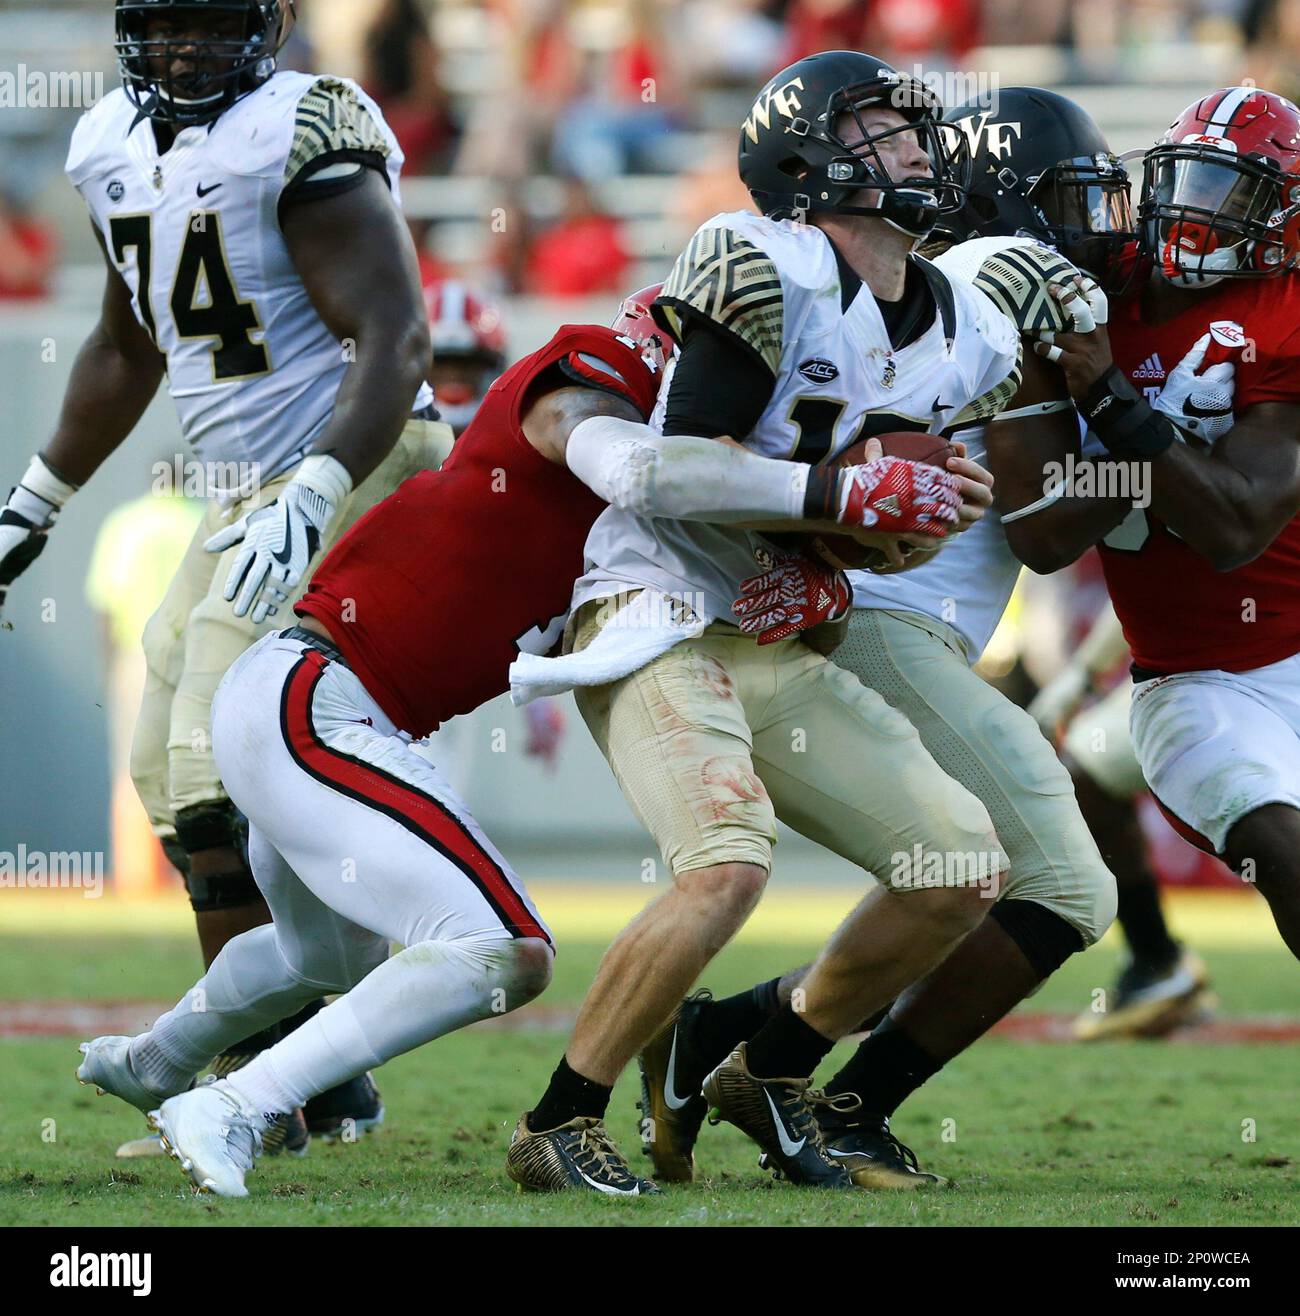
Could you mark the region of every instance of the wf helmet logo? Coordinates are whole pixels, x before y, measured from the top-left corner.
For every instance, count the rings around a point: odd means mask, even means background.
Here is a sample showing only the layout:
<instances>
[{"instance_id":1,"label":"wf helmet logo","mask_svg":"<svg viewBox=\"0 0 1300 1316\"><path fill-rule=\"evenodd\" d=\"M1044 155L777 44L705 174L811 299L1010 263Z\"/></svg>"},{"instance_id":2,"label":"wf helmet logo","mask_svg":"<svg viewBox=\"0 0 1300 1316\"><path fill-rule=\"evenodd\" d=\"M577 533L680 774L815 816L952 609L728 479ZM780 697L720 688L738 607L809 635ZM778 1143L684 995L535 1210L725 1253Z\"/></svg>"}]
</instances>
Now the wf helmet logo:
<instances>
[{"instance_id":1,"label":"wf helmet logo","mask_svg":"<svg viewBox=\"0 0 1300 1316\"><path fill-rule=\"evenodd\" d=\"M778 87L770 87L764 90L754 104L743 125L743 131L752 143L757 144L759 124L765 131L770 128L773 109L783 119L793 119L797 111L801 109L801 102L793 89L804 91L803 78L795 78Z\"/></svg>"},{"instance_id":2,"label":"wf helmet logo","mask_svg":"<svg viewBox=\"0 0 1300 1316\"><path fill-rule=\"evenodd\" d=\"M994 159L1001 159L1010 154L1013 140L1022 138L1022 124L1018 122L989 122L992 117L991 110L959 120L957 124L966 139L971 155L977 154L983 145Z\"/></svg>"}]
</instances>

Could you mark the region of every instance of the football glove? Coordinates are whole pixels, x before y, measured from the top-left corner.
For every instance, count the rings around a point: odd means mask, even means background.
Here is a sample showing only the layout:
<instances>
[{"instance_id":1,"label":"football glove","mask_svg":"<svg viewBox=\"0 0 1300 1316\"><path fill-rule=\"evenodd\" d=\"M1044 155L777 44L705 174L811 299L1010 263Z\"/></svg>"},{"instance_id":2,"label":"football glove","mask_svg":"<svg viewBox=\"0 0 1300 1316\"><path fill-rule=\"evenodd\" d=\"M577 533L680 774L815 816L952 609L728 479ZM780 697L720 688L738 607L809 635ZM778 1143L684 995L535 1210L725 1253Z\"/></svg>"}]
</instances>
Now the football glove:
<instances>
[{"instance_id":1,"label":"football glove","mask_svg":"<svg viewBox=\"0 0 1300 1316\"><path fill-rule=\"evenodd\" d=\"M57 519L60 509L77 489L53 472L40 456L34 456L21 482L11 490L7 501L0 513L0 611L2 611L9 587L36 559L44 549L48 533Z\"/></svg>"},{"instance_id":2,"label":"football glove","mask_svg":"<svg viewBox=\"0 0 1300 1316\"><path fill-rule=\"evenodd\" d=\"M1235 387L1235 366L1231 360L1211 365L1202 373L1197 373L1204 360L1210 341L1209 333L1201 336L1169 375L1152 408L1166 415L1183 434L1194 437L1211 446L1231 429L1234 423L1233 402Z\"/></svg>"},{"instance_id":3,"label":"football glove","mask_svg":"<svg viewBox=\"0 0 1300 1316\"><path fill-rule=\"evenodd\" d=\"M896 457L883 456L866 463L845 468L840 493L840 506L836 521L847 527L891 534L919 533L942 538L947 532L947 527L958 523L961 498L959 477L940 468Z\"/></svg>"},{"instance_id":4,"label":"football glove","mask_svg":"<svg viewBox=\"0 0 1300 1316\"><path fill-rule=\"evenodd\" d=\"M236 545L243 544L227 577L223 597L234 604L234 614L240 618L250 613L254 625L276 615L279 608L302 581L341 506L352 491L352 479L345 467L332 456L315 454L305 458L294 477L271 503L252 511L210 537L203 545L208 552L221 553Z\"/></svg>"},{"instance_id":5,"label":"football glove","mask_svg":"<svg viewBox=\"0 0 1300 1316\"><path fill-rule=\"evenodd\" d=\"M762 645L777 642L840 616L851 603L852 591L846 574L799 554L787 554L778 558L770 570L742 581L740 597L731 605L739 629Z\"/></svg>"}]
</instances>

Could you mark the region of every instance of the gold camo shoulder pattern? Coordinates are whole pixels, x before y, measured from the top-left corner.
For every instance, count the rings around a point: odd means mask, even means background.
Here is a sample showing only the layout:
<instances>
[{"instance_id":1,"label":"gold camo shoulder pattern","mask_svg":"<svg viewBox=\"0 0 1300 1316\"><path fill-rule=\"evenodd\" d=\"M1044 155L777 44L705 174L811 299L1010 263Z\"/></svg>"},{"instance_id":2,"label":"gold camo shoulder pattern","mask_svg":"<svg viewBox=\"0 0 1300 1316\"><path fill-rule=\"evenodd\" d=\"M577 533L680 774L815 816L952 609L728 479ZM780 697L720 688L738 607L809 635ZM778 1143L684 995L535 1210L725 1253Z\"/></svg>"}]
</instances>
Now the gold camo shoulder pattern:
<instances>
[{"instance_id":1,"label":"gold camo shoulder pattern","mask_svg":"<svg viewBox=\"0 0 1300 1316\"><path fill-rule=\"evenodd\" d=\"M657 302L671 329L679 335L685 306L728 330L762 360L775 377L779 366L783 342L783 302L780 278L772 259L734 231L720 226L700 230L675 262Z\"/></svg>"},{"instance_id":2,"label":"gold camo shoulder pattern","mask_svg":"<svg viewBox=\"0 0 1300 1316\"><path fill-rule=\"evenodd\" d=\"M1043 330L1063 331L1067 326L1066 318L1059 305L1048 291L1048 283L1063 282L1078 273L1076 267L1056 252L1040 244L1026 242L991 254L983 262L971 283L992 301L1022 333L1036 333Z\"/></svg>"},{"instance_id":3,"label":"gold camo shoulder pattern","mask_svg":"<svg viewBox=\"0 0 1300 1316\"><path fill-rule=\"evenodd\" d=\"M958 429L990 421L1006 408L1019 389L1021 384L1023 347L1018 341L1016 362L1010 372L995 386L969 403L949 424L949 429Z\"/></svg>"},{"instance_id":4,"label":"gold camo shoulder pattern","mask_svg":"<svg viewBox=\"0 0 1300 1316\"><path fill-rule=\"evenodd\" d=\"M304 94L297 107L293 141L286 165L285 182L291 182L309 164L322 156L341 151L361 151L378 153L386 159L391 153L390 142L369 110L358 99L354 88L329 78L319 80Z\"/></svg>"}]
</instances>

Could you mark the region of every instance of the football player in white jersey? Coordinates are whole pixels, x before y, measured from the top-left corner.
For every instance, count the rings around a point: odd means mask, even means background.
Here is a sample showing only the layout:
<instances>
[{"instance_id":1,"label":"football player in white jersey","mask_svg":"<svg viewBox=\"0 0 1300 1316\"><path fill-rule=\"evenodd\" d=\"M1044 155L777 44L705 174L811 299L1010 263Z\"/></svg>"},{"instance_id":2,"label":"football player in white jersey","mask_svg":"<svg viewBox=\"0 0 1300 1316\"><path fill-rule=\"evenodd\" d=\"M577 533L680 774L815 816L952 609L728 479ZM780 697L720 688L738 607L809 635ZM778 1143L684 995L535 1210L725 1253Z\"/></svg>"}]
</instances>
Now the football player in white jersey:
<instances>
[{"instance_id":1,"label":"football player in white jersey","mask_svg":"<svg viewBox=\"0 0 1300 1316\"><path fill-rule=\"evenodd\" d=\"M1063 428L1070 443L1078 442L1078 426L1060 370L1027 352L1019 394L1001 416L1042 415L1044 446L999 441L997 421L960 430L969 452L989 465L996 480L996 510L915 570L898 576L851 573L854 605L845 640L832 657L908 717L938 764L986 805L1011 866L990 915L934 973L910 987L813 1103L830 1149L863 1187L908 1189L939 1183L890 1132L889 1118L906 1095L982 1034L1071 955L1100 939L1115 915L1115 883L1078 810L1070 779L1031 717L983 681L973 669L1008 603L1023 562L1050 570L1050 521L1041 518L1044 456ZM947 248L934 264L989 296L1026 335L1065 324L1047 286L1076 277L1068 257L1104 277L1124 244L1132 240L1127 177L1092 120L1070 100L1036 88L1003 88L996 109L974 102L948 114L967 144L963 208L939 222ZM687 1001L641 1056L644 1141L661 1179L690 1179L692 1151L706 1108L700 1085L712 1066L777 1013L805 972L798 970L721 1002L701 993ZM1105 301L1091 288L1092 305L1072 303L1084 323ZM795 563L778 569L802 585ZM783 619L780 607L764 620L771 626Z\"/></svg>"},{"instance_id":2,"label":"football player in white jersey","mask_svg":"<svg viewBox=\"0 0 1300 1316\"><path fill-rule=\"evenodd\" d=\"M1006 863L983 805L936 766L909 723L874 692L795 638L759 647L729 621L739 582L772 557L771 545L753 530L650 519L611 508L598 519L587 541L588 571L575 588L566 657L516 662L516 687L575 686L580 709L629 800L658 842L675 884L610 947L546 1094L518 1123L508 1157L509 1174L527 1188L558 1189L582 1182L566 1165L566 1128L602 1119L616 1076L671 1013L676 1000L752 911L769 876L776 816L882 879L835 936L804 984L804 1011L786 1010L710 1077L710 1100L760 1142L789 1179L810 1185L851 1188L848 1171L828 1156L804 1093L816 1062L861 1018L932 967L983 918ZM665 432L737 438L749 450L787 461L811 515L831 467L811 465L869 436L900 430L935 433L996 412L1017 389L1019 344L1015 327L984 296L911 254L950 199L950 162L935 100L916 82L867 54L829 51L791 65L763 88L741 132L739 173L765 214L729 213L707 221L680 256L655 306L683 347L655 417ZM953 457L968 497L987 502L983 468ZM965 872L928 880L923 858L970 857ZM886 498L868 497L884 529L899 528L888 509L902 489Z\"/></svg>"},{"instance_id":3,"label":"football player in white jersey","mask_svg":"<svg viewBox=\"0 0 1300 1316\"><path fill-rule=\"evenodd\" d=\"M293 0L116 0L116 47L123 84L82 117L73 134L66 171L86 203L108 269L100 321L76 359L58 425L0 512L0 596L40 551L64 504L131 432L165 376L191 454L215 487L200 529L143 639L149 674L132 753L132 774L155 830L187 883L206 964L230 937L270 919L248 867L241 819L221 786L211 752L210 705L221 675L243 649L284 619L320 550L411 473L439 462L450 446L450 430L438 423L426 383L431 348L415 257L397 202L401 150L374 103L349 81L276 70L276 57L294 22ZM347 1093L328 1094L307 1117L323 1133L352 1117L362 1127L382 1114L374 1089L360 1081ZM305 1147L306 1129L298 1118L285 1136ZM244 1059L272 1039L257 1037L240 1048Z\"/></svg>"}]
</instances>

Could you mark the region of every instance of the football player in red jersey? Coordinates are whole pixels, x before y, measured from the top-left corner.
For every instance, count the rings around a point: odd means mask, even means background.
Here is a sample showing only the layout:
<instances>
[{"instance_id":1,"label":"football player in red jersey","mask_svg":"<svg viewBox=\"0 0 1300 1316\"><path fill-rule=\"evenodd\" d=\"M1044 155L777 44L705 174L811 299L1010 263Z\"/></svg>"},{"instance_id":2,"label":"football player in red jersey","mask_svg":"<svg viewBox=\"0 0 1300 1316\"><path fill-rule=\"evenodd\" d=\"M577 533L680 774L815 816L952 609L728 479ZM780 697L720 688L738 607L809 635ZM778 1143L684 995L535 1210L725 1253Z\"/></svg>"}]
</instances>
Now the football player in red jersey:
<instances>
[{"instance_id":1,"label":"football player in red jersey","mask_svg":"<svg viewBox=\"0 0 1300 1316\"><path fill-rule=\"evenodd\" d=\"M1300 288L1293 272L1300 261L1300 109L1274 93L1241 86L1217 91L1191 105L1144 158L1141 247L1155 267L1142 287L1113 306L1108 330L1061 335L1035 349L1062 365L1078 408L1111 455L1151 482L1149 506L1135 508L1101 540L1100 550L1110 593L1134 658L1133 736L1146 781L1175 828L1194 844L1219 855L1265 896L1287 946L1300 957L1300 625ZM1235 368L1234 425L1210 447L1196 439L1202 418L1176 424L1151 405L1148 389L1192 349L1205 352L1204 363L1231 361ZM1071 519L1080 533L1092 514L1085 505Z\"/></svg>"},{"instance_id":2,"label":"football player in red jersey","mask_svg":"<svg viewBox=\"0 0 1300 1316\"><path fill-rule=\"evenodd\" d=\"M297 611L302 623L263 638L230 668L216 697L213 742L222 779L250 822L250 859L274 921L228 941L202 980L148 1031L134 1038L97 1038L85 1047L97 1085L144 1110L196 1187L240 1197L269 1120L339 1082L477 1019L515 1009L547 986L553 957L551 935L509 865L412 740L505 690L509 665L522 648L548 651L560 633L589 528L607 500L683 519L786 521L795 529L858 530L879 521L878 500L900 494L881 474L897 461L818 475L705 438L656 436L647 427L663 368L662 340L646 312L657 288L633 298L613 329L568 326L497 380L446 464L412 478L359 521L322 563ZM190 1089L194 1076L228 1042L290 1014L321 991L344 995L229 1079ZM958 521L963 480L917 465L897 523L928 543ZM566 1135L572 1173L611 1192L644 1192L596 1121L576 1121ZM806 518L805 506L832 508L832 514Z\"/></svg>"},{"instance_id":3,"label":"football player in red jersey","mask_svg":"<svg viewBox=\"0 0 1300 1316\"><path fill-rule=\"evenodd\" d=\"M460 279L439 277L423 285L435 361L428 378L438 400L439 413L457 438L466 430L495 379L506 368L506 327L500 310ZM565 730L563 707L555 699L539 699L526 706L523 713L527 728L526 754L541 760L550 771L554 769Z\"/></svg>"}]
</instances>

